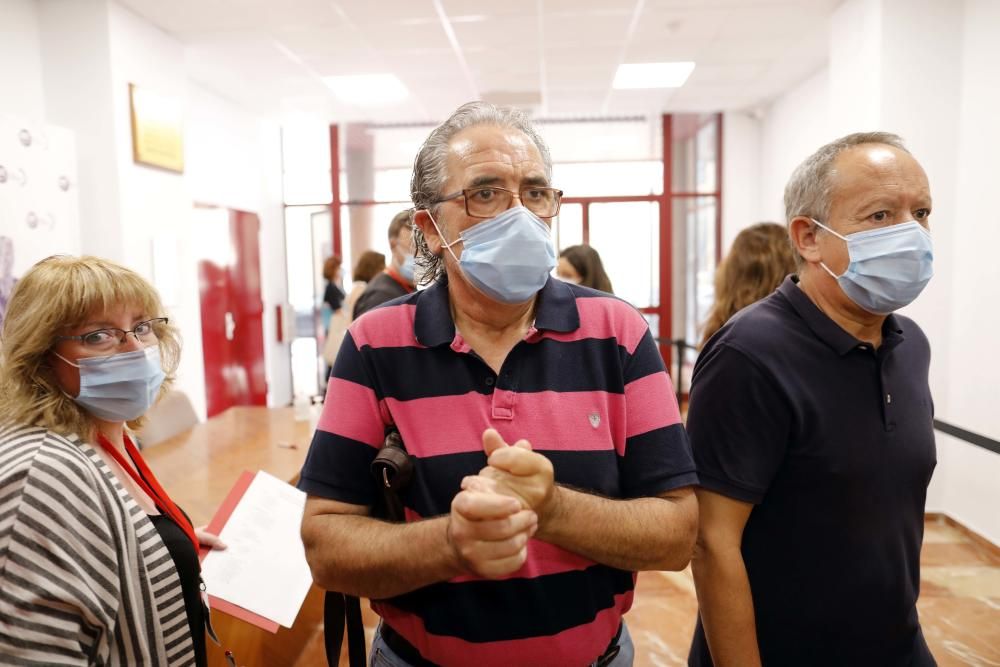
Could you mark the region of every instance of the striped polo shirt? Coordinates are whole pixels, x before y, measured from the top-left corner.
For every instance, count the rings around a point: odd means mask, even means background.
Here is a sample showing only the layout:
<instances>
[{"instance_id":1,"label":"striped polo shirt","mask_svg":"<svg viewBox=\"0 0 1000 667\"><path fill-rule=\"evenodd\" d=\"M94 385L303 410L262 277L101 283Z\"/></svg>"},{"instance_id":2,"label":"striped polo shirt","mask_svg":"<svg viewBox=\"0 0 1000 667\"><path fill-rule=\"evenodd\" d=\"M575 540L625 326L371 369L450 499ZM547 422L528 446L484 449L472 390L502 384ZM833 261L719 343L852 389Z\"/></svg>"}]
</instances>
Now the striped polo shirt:
<instances>
[{"instance_id":1,"label":"striped polo shirt","mask_svg":"<svg viewBox=\"0 0 1000 667\"><path fill-rule=\"evenodd\" d=\"M610 295L550 278L537 299L535 323L494 373L455 329L449 306L447 283L438 283L372 311L351 325L334 366L323 411L298 486L309 494L357 505L373 505L378 491L369 469L389 424L395 424L415 462L415 475L403 497L408 522L448 513L463 476L476 474L486 463L481 433L491 426L509 443L524 438L553 462L557 483L611 498L638 498L697 484L695 468L670 381L644 318L630 305ZM443 665L586 665L598 657L608 645L632 600L635 574L603 565L535 538L529 542L527 560L520 570L498 581L465 575L372 604L376 612L428 660Z\"/></svg>"}]
</instances>

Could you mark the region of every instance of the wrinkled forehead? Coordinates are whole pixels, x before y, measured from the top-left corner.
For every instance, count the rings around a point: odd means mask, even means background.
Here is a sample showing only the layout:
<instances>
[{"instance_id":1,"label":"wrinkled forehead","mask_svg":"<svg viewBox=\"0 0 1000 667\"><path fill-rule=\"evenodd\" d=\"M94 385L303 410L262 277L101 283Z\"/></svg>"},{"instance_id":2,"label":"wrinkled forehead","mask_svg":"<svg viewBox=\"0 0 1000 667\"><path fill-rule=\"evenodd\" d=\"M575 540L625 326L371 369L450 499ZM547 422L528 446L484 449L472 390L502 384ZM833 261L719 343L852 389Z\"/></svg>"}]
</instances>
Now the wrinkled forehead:
<instances>
[{"instance_id":1,"label":"wrinkled forehead","mask_svg":"<svg viewBox=\"0 0 1000 667\"><path fill-rule=\"evenodd\" d=\"M508 174L535 177L540 176L545 177L545 169L541 154L534 142L523 132L514 128L491 125L480 125L467 128L459 132L450 140L447 163L447 175L450 182L467 178L472 173L484 173L495 172L499 175Z\"/></svg>"},{"instance_id":2,"label":"wrinkled forehead","mask_svg":"<svg viewBox=\"0 0 1000 667\"><path fill-rule=\"evenodd\" d=\"M882 144L863 144L851 148L838 155L833 165L830 184L832 196L857 194L862 196L865 192L882 189L893 190L913 196L922 196L929 197L930 193L927 175L917 160L910 154L894 147Z\"/></svg>"}]
</instances>

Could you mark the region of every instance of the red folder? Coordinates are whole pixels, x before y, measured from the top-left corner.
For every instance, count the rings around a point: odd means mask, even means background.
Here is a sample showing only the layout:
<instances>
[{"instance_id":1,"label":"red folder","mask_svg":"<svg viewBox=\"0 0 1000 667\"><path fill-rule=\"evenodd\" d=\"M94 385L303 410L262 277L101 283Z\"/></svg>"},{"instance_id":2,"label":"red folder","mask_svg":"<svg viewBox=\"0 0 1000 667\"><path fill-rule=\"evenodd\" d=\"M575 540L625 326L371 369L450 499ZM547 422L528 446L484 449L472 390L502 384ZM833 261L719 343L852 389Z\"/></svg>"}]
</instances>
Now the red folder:
<instances>
[{"instance_id":1,"label":"red folder","mask_svg":"<svg viewBox=\"0 0 1000 667\"><path fill-rule=\"evenodd\" d=\"M208 532L218 535L222 532L223 528L254 478L255 474L245 470L234 485L206 528ZM276 633L279 627L278 623L224 600L208 594L211 609L223 612L272 633ZM203 560L211 549L207 547L201 547L198 559Z\"/></svg>"}]
</instances>

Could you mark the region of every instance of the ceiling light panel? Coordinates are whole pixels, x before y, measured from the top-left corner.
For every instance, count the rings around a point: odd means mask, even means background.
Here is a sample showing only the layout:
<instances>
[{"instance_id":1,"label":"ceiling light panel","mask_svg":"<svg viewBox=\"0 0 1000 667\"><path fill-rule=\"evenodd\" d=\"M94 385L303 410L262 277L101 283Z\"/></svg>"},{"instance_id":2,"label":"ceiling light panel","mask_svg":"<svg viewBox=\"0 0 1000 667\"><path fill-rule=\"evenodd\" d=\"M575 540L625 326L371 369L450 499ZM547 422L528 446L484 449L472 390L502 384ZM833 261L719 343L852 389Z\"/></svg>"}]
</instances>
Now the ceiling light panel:
<instances>
[{"instance_id":1,"label":"ceiling light panel","mask_svg":"<svg viewBox=\"0 0 1000 667\"><path fill-rule=\"evenodd\" d=\"M613 88L620 89L678 88L684 84L695 67L695 63L690 61L679 62L643 63L619 64L613 83Z\"/></svg>"}]
</instances>

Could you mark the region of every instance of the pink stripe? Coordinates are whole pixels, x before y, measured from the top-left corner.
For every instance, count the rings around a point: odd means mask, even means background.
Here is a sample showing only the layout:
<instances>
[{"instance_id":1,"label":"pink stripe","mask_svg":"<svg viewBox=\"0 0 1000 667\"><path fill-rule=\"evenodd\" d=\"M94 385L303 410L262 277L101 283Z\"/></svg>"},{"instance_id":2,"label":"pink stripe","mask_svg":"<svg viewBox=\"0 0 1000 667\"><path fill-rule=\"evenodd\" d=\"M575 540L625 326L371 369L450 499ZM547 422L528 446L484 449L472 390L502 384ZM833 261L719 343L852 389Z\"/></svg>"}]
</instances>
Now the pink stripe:
<instances>
[{"instance_id":1,"label":"pink stripe","mask_svg":"<svg viewBox=\"0 0 1000 667\"><path fill-rule=\"evenodd\" d=\"M573 571L583 570L595 565L593 561L544 541L531 539L528 546L528 557L524 565L518 570L508 575L496 578L495 580L514 579L527 579L536 578L541 576ZM483 581L483 578L473 575L462 575L448 580L452 583L460 583L472 581Z\"/></svg>"},{"instance_id":2,"label":"pink stripe","mask_svg":"<svg viewBox=\"0 0 1000 667\"><path fill-rule=\"evenodd\" d=\"M631 437L681 422L679 410L671 381L666 372L661 371L630 382L625 388L625 396L628 416L626 437Z\"/></svg>"},{"instance_id":3,"label":"pink stripe","mask_svg":"<svg viewBox=\"0 0 1000 667\"><path fill-rule=\"evenodd\" d=\"M451 637L427 634L419 617L398 610L387 603L372 602L373 609L416 648L424 658L441 665L475 665L479 667L508 667L512 665L586 665L601 655L614 635L624 613L632 606L632 591L616 596L614 606L599 612L593 622L565 630L557 635L487 643L474 643ZM560 601L552 601L556 606Z\"/></svg>"},{"instance_id":4,"label":"pink stripe","mask_svg":"<svg viewBox=\"0 0 1000 667\"><path fill-rule=\"evenodd\" d=\"M328 384L327 397L317 427L320 430L365 443L375 447L380 446L384 439L384 424L380 407L373 390L353 382L331 376Z\"/></svg>"},{"instance_id":5,"label":"pink stripe","mask_svg":"<svg viewBox=\"0 0 1000 667\"><path fill-rule=\"evenodd\" d=\"M566 333L546 331L540 337L565 342L570 342L589 338L598 339L614 338L629 354L633 353L648 329L648 324L641 314L630 305L620 300L609 297L576 298L576 305L579 313L581 325L576 330Z\"/></svg>"},{"instance_id":6,"label":"pink stripe","mask_svg":"<svg viewBox=\"0 0 1000 667\"><path fill-rule=\"evenodd\" d=\"M595 562L565 549L544 541L533 539L529 541L528 557L524 565L517 571L499 579L520 578L534 578L545 575L586 569L593 566ZM408 507L404 507L404 514L406 522L416 522L424 519L421 515ZM482 581L483 578L472 575L461 575L448 581L452 583L460 583L470 581Z\"/></svg>"},{"instance_id":7,"label":"pink stripe","mask_svg":"<svg viewBox=\"0 0 1000 667\"><path fill-rule=\"evenodd\" d=\"M366 345L373 348L392 347L414 347L421 348L425 347L418 342L414 333L414 321L416 306L409 304L403 304L369 311L351 325L349 330L359 350Z\"/></svg>"},{"instance_id":8,"label":"pink stripe","mask_svg":"<svg viewBox=\"0 0 1000 667\"><path fill-rule=\"evenodd\" d=\"M614 449L620 453L624 452L626 399L622 395L603 392L559 392L549 391L525 394L497 391L492 397L472 392L462 395L426 398L403 401L387 398L386 403L393 420L398 426L410 452L419 457L480 451L482 447L482 432L489 427L496 428L510 445L522 438L530 441L534 449L568 451L598 451ZM503 418L507 411L511 411L511 418Z\"/></svg>"}]
</instances>

